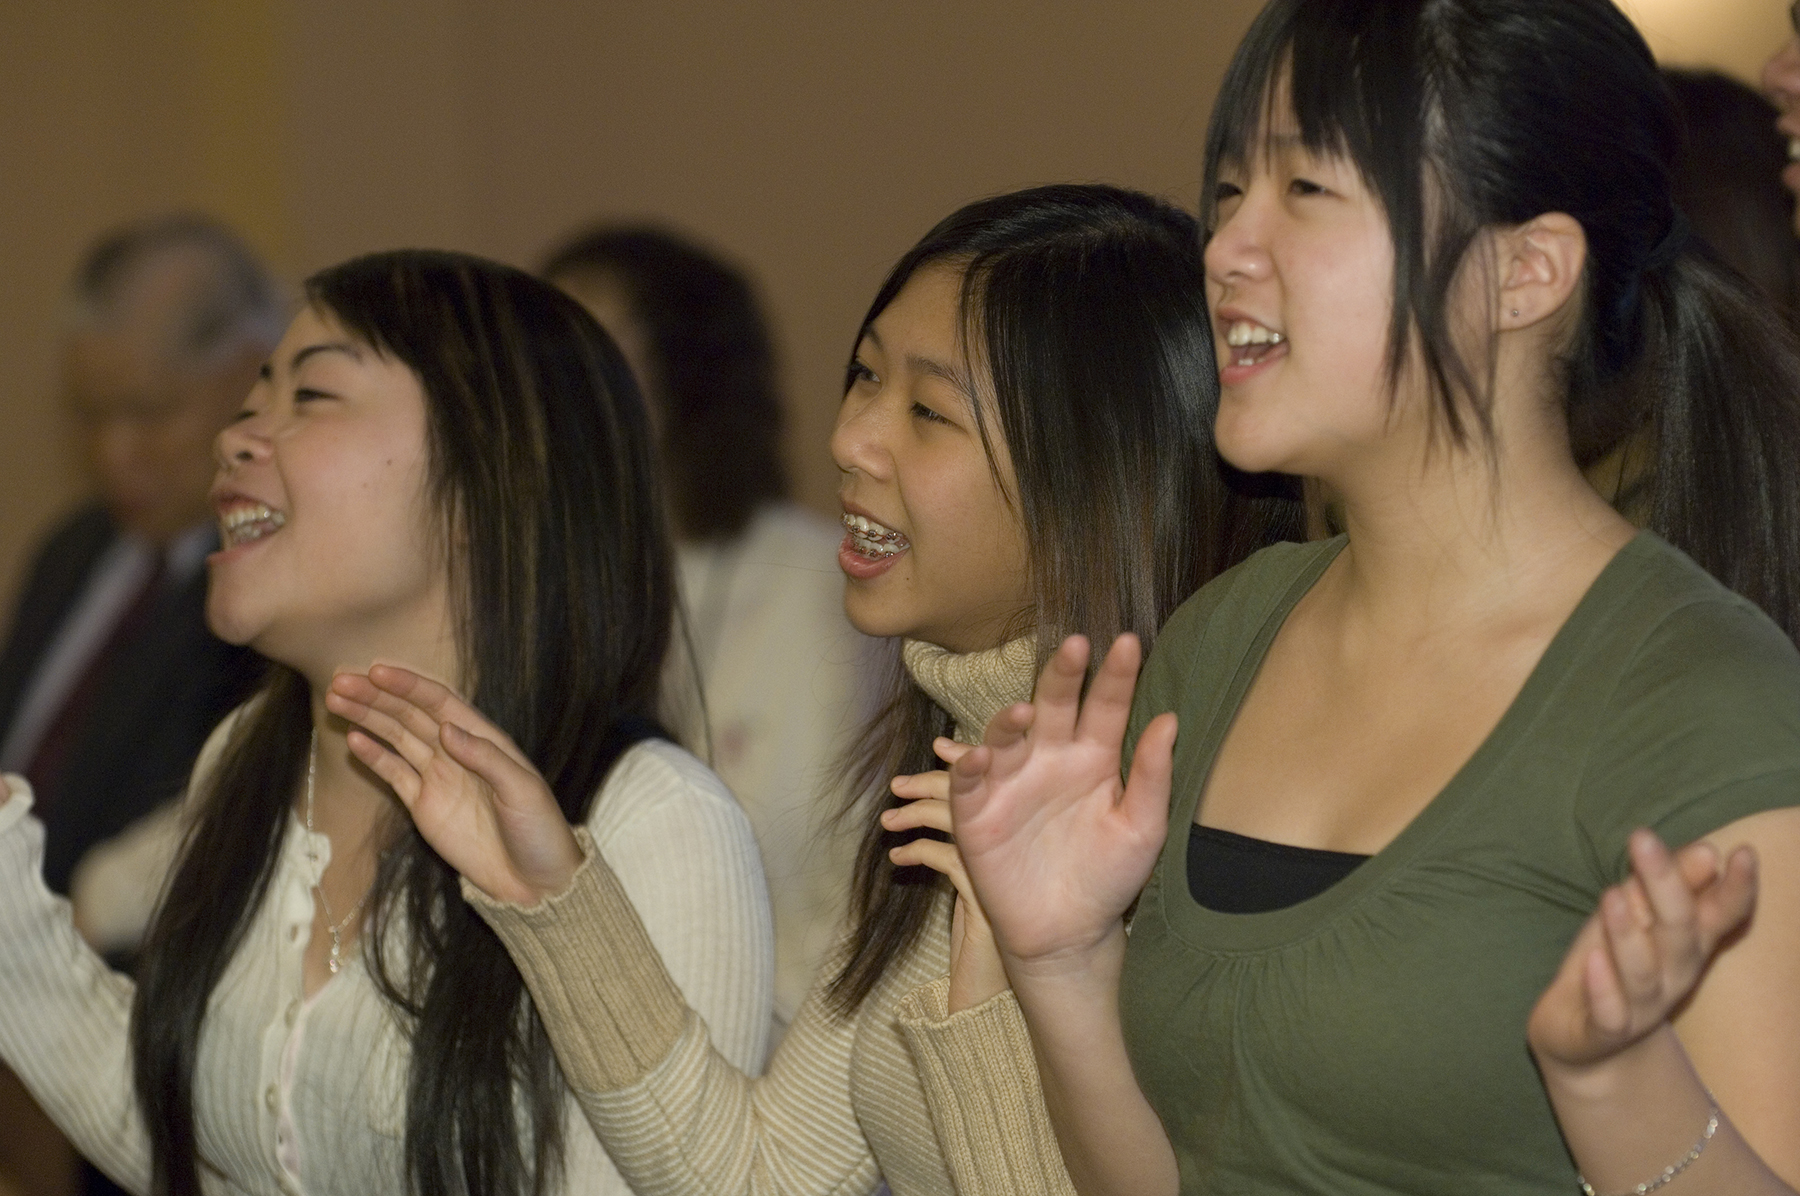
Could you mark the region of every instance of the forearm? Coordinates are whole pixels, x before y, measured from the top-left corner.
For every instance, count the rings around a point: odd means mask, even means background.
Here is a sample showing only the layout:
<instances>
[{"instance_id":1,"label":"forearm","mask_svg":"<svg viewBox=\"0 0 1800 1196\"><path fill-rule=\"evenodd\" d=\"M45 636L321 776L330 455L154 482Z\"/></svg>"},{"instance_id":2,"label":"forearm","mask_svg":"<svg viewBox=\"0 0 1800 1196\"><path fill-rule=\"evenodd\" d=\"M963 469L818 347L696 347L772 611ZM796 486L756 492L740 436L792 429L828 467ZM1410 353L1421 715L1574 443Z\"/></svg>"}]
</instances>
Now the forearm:
<instances>
[{"instance_id":1,"label":"forearm","mask_svg":"<svg viewBox=\"0 0 1800 1196\"><path fill-rule=\"evenodd\" d=\"M1030 1032L1047 1107L1070 1178L1082 1196L1172 1196L1180 1187L1175 1157L1162 1124L1138 1085L1128 1057L1119 1015L1118 996L1125 941L1122 924L1082 958L1030 962L1007 958L1006 969Z\"/></svg>"},{"instance_id":2,"label":"forearm","mask_svg":"<svg viewBox=\"0 0 1800 1196\"><path fill-rule=\"evenodd\" d=\"M961 1011L952 1007L947 978L915 990L899 1003L897 1021L917 1063L933 1125L957 1192L963 1196L1068 1196L1073 1190L1044 1102L1029 1033L1010 990Z\"/></svg>"},{"instance_id":3,"label":"forearm","mask_svg":"<svg viewBox=\"0 0 1800 1196\"><path fill-rule=\"evenodd\" d=\"M49 893L41 879L43 827L26 817L29 801L22 793L7 799L0 779L0 1053L47 1114L76 1147L117 1180L140 1191L148 1188L150 1168L148 1140L130 1081L129 1020L133 989L128 979L112 972L76 935L67 903Z\"/></svg>"},{"instance_id":4,"label":"forearm","mask_svg":"<svg viewBox=\"0 0 1800 1196\"><path fill-rule=\"evenodd\" d=\"M1666 1025L1605 1062L1578 1069L1539 1060L1545 1085L1572 1156L1589 1184L1603 1196L1627 1192L1658 1178L1666 1167L1678 1166L1701 1141L1713 1106L1674 1030ZM1681 1171L1678 1190L1686 1196L1794 1196L1795 1190L1774 1174L1732 1125L1728 1110L1720 1110L1717 1128L1695 1159Z\"/></svg>"},{"instance_id":5,"label":"forearm","mask_svg":"<svg viewBox=\"0 0 1800 1196\"><path fill-rule=\"evenodd\" d=\"M497 904L465 888L465 892L506 943L527 982L574 1095L596 1135L634 1191L650 1196L718 1196L770 1192L815 1193L864 1192L877 1181L874 1165L850 1107L849 1072L854 1026L825 1007L822 991L809 996L768 1073L757 1079L721 1052L671 976L637 911L603 857L584 841L589 857L568 891L530 908Z\"/></svg>"}]
</instances>

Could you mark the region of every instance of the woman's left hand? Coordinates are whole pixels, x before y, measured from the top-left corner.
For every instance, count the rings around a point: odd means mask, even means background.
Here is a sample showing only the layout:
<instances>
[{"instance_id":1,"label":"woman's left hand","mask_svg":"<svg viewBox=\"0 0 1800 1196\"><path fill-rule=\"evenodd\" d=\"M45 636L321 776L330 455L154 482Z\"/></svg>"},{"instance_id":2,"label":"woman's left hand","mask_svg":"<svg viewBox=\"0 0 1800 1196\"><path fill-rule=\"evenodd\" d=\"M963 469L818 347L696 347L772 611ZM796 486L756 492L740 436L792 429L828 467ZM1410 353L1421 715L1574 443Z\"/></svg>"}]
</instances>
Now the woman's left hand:
<instances>
[{"instance_id":1,"label":"woman's left hand","mask_svg":"<svg viewBox=\"0 0 1800 1196\"><path fill-rule=\"evenodd\" d=\"M1631 877L1604 892L1598 909L1576 938L1555 978L1537 1002L1527 1025L1528 1043L1542 1065L1578 1070L1609 1060L1664 1024L1693 991L1721 943L1749 920L1757 888L1755 852L1742 846L1721 866L1717 850L1702 840L1671 854L1653 832L1639 828L1630 838Z\"/></svg>"},{"instance_id":2,"label":"woman's left hand","mask_svg":"<svg viewBox=\"0 0 1800 1196\"><path fill-rule=\"evenodd\" d=\"M970 883L956 844L921 836L890 850L890 859L898 866L924 865L950 878L957 894L951 929L951 964L948 1009L952 1013L981 1004L1010 987L990 926ZM889 831L929 828L953 836L954 832L949 800L949 772L941 770L893 778L891 789L910 804L885 811L880 819ZM952 765L972 748L941 736L932 745L939 758Z\"/></svg>"}]
</instances>

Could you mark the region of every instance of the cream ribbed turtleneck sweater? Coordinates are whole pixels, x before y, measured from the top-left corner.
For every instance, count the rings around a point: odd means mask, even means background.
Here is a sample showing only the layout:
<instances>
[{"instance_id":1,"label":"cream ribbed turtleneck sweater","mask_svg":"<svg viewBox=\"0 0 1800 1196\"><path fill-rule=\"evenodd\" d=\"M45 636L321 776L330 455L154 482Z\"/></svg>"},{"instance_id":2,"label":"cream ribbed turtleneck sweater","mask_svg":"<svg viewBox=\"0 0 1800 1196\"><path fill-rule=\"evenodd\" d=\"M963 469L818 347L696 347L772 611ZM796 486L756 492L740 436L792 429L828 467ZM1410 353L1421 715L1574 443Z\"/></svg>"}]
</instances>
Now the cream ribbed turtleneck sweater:
<instances>
[{"instance_id":1,"label":"cream ribbed turtleneck sweater","mask_svg":"<svg viewBox=\"0 0 1800 1196\"><path fill-rule=\"evenodd\" d=\"M606 861L584 842L589 857L566 892L529 910L470 897L506 943L533 993L565 1073L598 1137L639 1196L861 1194L885 1177L895 1196L1060 1195L1071 1191L1043 1103L1024 1025L1010 994L946 1018L949 895L912 952L896 960L855 1014L841 1018L829 1006L829 986L848 942L832 954L762 1077L747 1077L711 1048L699 1018L684 1004ZM1036 661L1031 643L1018 640L987 652L959 655L913 641L903 647L910 676L956 721L958 740L975 743L995 712L1030 696ZM980 1087L958 1093L976 1076Z\"/></svg>"}]
</instances>

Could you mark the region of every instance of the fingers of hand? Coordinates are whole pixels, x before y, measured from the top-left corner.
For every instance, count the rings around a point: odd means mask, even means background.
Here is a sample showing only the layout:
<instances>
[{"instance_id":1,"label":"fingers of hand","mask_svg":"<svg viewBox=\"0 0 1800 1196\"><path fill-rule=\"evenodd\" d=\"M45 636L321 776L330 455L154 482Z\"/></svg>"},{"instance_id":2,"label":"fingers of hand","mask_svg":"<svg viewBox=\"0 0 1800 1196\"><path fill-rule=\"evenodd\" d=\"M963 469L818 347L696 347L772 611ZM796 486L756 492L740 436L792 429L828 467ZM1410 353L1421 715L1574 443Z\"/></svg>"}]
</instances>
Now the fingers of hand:
<instances>
[{"instance_id":1,"label":"fingers of hand","mask_svg":"<svg viewBox=\"0 0 1800 1196\"><path fill-rule=\"evenodd\" d=\"M960 894L972 901L973 897L960 854L954 845L930 838L919 838L891 849L889 853L890 860L898 866L922 865L950 878Z\"/></svg>"},{"instance_id":2,"label":"fingers of hand","mask_svg":"<svg viewBox=\"0 0 1800 1196\"><path fill-rule=\"evenodd\" d=\"M1600 914L1606 929L1607 947L1626 999L1635 1005L1652 1006L1658 1003L1664 991L1664 955L1657 940L1654 920L1649 918L1649 901L1641 892L1633 893L1640 883L1635 876L1602 894Z\"/></svg>"},{"instance_id":3,"label":"fingers of hand","mask_svg":"<svg viewBox=\"0 0 1800 1196\"><path fill-rule=\"evenodd\" d=\"M1128 779L1121 803L1130 822L1141 830L1153 831L1166 825L1173 773L1173 751L1178 729L1178 717L1172 712L1159 715L1145 728L1136 746Z\"/></svg>"},{"instance_id":4,"label":"fingers of hand","mask_svg":"<svg viewBox=\"0 0 1800 1196\"><path fill-rule=\"evenodd\" d=\"M1733 852L1717 881L1699 894L1696 901L1701 951L1709 958L1722 940L1737 930L1749 919L1755 908L1758 886L1756 857L1753 848L1742 846Z\"/></svg>"},{"instance_id":5,"label":"fingers of hand","mask_svg":"<svg viewBox=\"0 0 1800 1196\"><path fill-rule=\"evenodd\" d=\"M377 664L371 667L368 676L370 682L393 703L403 704L420 712L421 716L433 724L452 721L462 728L474 728L472 733L489 740L520 765L529 768L530 762L509 737L449 687L398 666Z\"/></svg>"},{"instance_id":6,"label":"fingers of hand","mask_svg":"<svg viewBox=\"0 0 1800 1196\"><path fill-rule=\"evenodd\" d=\"M890 782L890 789L895 795L908 800L930 799L947 800L950 786L950 773L946 770L936 770L925 773L897 776Z\"/></svg>"},{"instance_id":7,"label":"fingers of hand","mask_svg":"<svg viewBox=\"0 0 1800 1196\"><path fill-rule=\"evenodd\" d=\"M1582 964L1582 984L1586 996L1588 1020L1607 1037L1615 1038L1627 1034L1631 1028L1631 1004L1625 993L1618 973L1607 950L1600 945L1584 953Z\"/></svg>"},{"instance_id":8,"label":"fingers of hand","mask_svg":"<svg viewBox=\"0 0 1800 1196\"><path fill-rule=\"evenodd\" d=\"M1116 748L1123 742L1142 655L1140 642L1134 634L1126 633L1119 636L1108 652L1089 689L1081 710L1076 734L1080 738Z\"/></svg>"},{"instance_id":9,"label":"fingers of hand","mask_svg":"<svg viewBox=\"0 0 1800 1196\"><path fill-rule=\"evenodd\" d=\"M352 729L347 736L348 746L353 755L393 789L404 805L410 810L421 792L422 782L419 772L385 745L363 731Z\"/></svg>"},{"instance_id":10,"label":"fingers of hand","mask_svg":"<svg viewBox=\"0 0 1800 1196\"><path fill-rule=\"evenodd\" d=\"M1656 834L1641 828L1630 836L1629 847L1634 877L1647 900L1649 914L1657 924L1674 933L1692 935L1695 923L1694 891L1689 887L1683 872Z\"/></svg>"},{"instance_id":11,"label":"fingers of hand","mask_svg":"<svg viewBox=\"0 0 1800 1196\"><path fill-rule=\"evenodd\" d=\"M1084 636L1074 635L1064 640L1042 670L1034 694L1036 736L1050 742L1063 742L1073 737L1079 713L1081 691L1090 655L1090 644Z\"/></svg>"},{"instance_id":12,"label":"fingers of hand","mask_svg":"<svg viewBox=\"0 0 1800 1196\"><path fill-rule=\"evenodd\" d=\"M515 807L529 802L534 795L540 794L554 806L554 800L541 776L529 762L521 763L494 741L472 733L452 722L441 724L440 738L447 758L484 781L493 794Z\"/></svg>"},{"instance_id":13,"label":"fingers of hand","mask_svg":"<svg viewBox=\"0 0 1800 1196\"><path fill-rule=\"evenodd\" d=\"M912 800L909 805L886 810L881 816L882 825L890 831L899 831L926 828L949 834L953 832L951 809L947 800L925 797Z\"/></svg>"},{"instance_id":14,"label":"fingers of hand","mask_svg":"<svg viewBox=\"0 0 1800 1196\"><path fill-rule=\"evenodd\" d=\"M416 771L422 773L430 763L438 742L438 727L416 708L385 695L378 696L375 705L364 705L337 693L335 678L333 688L326 693L325 704L329 711L355 724L368 734L385 741Z\"/></svg>"},{"instance_id":15,"label":"fingers of hand","mask_svg":"<svg viewBox=\"0 0 1800 1196\"><path fill-rule=\"evenodd\" d=\"M948 737L940 736L933 740L933 750L935 755L946 764L953 764L971 750L971 746L960 743Z\"/></svg>"}]
</instances>

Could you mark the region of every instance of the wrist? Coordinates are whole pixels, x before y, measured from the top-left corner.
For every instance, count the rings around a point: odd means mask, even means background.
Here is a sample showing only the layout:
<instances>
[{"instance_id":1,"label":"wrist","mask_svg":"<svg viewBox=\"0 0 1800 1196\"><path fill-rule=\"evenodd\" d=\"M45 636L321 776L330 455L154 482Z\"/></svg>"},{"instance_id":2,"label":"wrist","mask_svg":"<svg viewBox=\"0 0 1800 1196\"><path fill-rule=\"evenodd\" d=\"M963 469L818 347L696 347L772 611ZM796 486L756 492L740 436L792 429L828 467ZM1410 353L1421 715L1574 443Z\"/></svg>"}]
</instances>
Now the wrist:
<instances>
[{"instance_id":1,"label":"wrist","mask_svg":"<svg viewBox=\"0 0 1800 1196\"><path fill-rule=\"evenodd\" d=\"M1025 956L1009 951L1001 944L1000 954L1005 972L1015 990L1078 987L1095 983L1116 986L1122 967L1126 941L1123 920L1111 924L1096 940Z\"/></svg>"},{"instance_id":2,"label":"wrist","mask_svg":"<svg viewBox=\"0 0 1800 1196\"><path fill-rule=\"evenodd\" d=\"M1665 1082L1672 1069L1692 1073L1691 1064L1671 1025L1665 1021L1653 1031L1613 1054L1597 1061L1574 1063L1550 1057L1533 1048L1533 1055L1546 1087L1553 1099L1591 1105L1606 1105L1641 1093Z\"/></svg>"}]
</instances>

